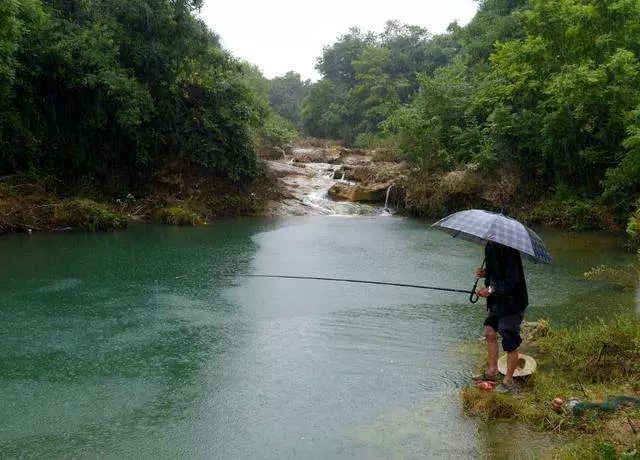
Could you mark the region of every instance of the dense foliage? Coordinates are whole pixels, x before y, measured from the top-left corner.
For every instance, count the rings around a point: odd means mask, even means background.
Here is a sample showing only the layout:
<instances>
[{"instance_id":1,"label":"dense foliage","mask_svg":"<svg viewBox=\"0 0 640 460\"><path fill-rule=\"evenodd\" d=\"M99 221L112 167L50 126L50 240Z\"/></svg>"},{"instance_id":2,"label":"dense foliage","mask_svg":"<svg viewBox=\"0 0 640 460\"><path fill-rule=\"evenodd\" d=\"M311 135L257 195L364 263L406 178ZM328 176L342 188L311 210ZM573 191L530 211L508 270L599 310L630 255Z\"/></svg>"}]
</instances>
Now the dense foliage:
<instances>
[{"instance_id":1,"label":"dense foliage","mask_svg":"<svg viewBox=\"0 0 640 460\"><path fill-rule=\"evenodd\" d=\"M580 215L588 227L595 225L592 210L611 212L621 222L632 209L640 190L640 5L635 0L483 0L474 19L465 28L452 23L447 33L433 37L422 28L390 22L382 35L364 34L354 28L325 50L317 65L324 78L312 86L302 109L302 124L310 135L340 138L355 144L372 138L391 140L414 165L414 184L454 170L473 170L482 181L510 177L515 181L511 198L519 205L545 202L545 210L561 209L568 221ZM603 217L596 226L610 221Z\"/></svg>"},{"instance_id":2,"label":"dense foliage","mask_svg":"<svg viewBox=\"0 0 640 460\"><path fill-rule=\"evenodd\" d=\"M268 96L270 105L275 112L290 122L296 127L300 127L300 116L302 100L306 97L310 83L309 81L302 81L299 74L291 71L280 77L276 77L269 81L269 91Z\"/></svg>"},{"instance_id":3,"label":"dense foliage","mask_svg":"<svg viewBox=\"0 0 640 460\"><path fill-rule=\"evenodd\" d=\"M260 94L252 83L249 67L237 61L219 46L218 39L195 15L202 0L3 0L0 4L0 175L28 172L53 179L56 186L65 189L111 190L140 188L168 171L207 175L230 183L241 184L251 180L259 171L256 149L264 122L271 116L266 94Z\"/></svg>"}]
</instances>

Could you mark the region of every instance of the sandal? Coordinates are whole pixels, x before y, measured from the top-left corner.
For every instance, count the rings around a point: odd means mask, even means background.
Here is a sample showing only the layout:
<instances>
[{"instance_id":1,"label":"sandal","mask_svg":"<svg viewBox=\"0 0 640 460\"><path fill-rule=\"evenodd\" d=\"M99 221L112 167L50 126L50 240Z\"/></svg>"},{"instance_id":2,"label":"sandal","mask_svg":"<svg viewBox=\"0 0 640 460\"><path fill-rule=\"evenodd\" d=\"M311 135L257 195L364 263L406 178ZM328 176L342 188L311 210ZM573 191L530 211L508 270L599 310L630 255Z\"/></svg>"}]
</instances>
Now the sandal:
<instances>
[{"instance_id":1,"label":"sandal","mask_svg":"<svg viewBox=\"0 0 640 460\"><path fill-rule=\"evenodd\" d=\"M491 381L500 382L504 379L504 374L503 374L499 372L492 376L484 372L484 373L476 375L473 376L472 379L475 380Z\"/></svg>"},{"instance_id":2,"label":"sandal","mask_svg":"<svg viewBox=\"0 0 640 460\"><path fill-rule=\"evenodd\" d=\"M522 390L520 386L515 383L511 384L508 384L500 383L494 390L495 393L506 394L517 394L521 392Z\"/></svg>"}]
</instances>

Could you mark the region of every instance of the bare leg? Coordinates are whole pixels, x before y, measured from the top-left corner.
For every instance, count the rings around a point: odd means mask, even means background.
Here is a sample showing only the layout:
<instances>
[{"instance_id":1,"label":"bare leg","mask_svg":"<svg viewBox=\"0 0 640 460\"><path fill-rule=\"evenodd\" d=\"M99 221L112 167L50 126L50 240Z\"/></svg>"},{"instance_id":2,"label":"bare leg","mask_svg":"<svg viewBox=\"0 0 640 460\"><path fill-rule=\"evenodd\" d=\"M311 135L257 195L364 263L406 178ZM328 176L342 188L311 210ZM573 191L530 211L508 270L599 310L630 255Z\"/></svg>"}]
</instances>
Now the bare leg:
<instances>
[{"instance_id":1,"label":"bare leg","mask_svg":"<svg viewBox=\"0 0 640 460\"><path fill-rule=\"evenodd\" d=\"M484 331L487 342L488 358L488 362L487 375L492 376L496 375L498 372L497 364L499 355L499 346L497 340L497 336L496 332L493 328L489 326L485 326ZM517 364L517 358L516 360L516 366Z\"/></svg>"},{"instance_id":2,"label":"bare leg","mask_svg":"<svg viewBox=\"0 0 640 460\"><path fill-rule=\"evenodd\" d=\"M513 375L516 368L518 366L519 348L518 348L510 352L507 352L507 371L503 380L504 385L514 385Z\"/></svg>"}]
</instances>

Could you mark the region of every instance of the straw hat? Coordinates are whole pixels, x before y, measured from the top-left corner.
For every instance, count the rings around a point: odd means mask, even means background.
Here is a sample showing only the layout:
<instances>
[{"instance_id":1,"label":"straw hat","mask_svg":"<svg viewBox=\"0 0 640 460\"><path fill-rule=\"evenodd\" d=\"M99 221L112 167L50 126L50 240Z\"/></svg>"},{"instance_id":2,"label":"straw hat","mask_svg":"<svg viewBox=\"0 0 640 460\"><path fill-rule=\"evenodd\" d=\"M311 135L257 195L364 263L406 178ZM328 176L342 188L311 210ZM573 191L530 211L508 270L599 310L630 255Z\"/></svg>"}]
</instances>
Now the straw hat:
<instances>
[{"instance_id":1,"label":"straw hat","mask_svg":"<svg viewBox=\"0 0 640 460\"><path fill-rule=\"evenodd\" d=\"M536 361L530 356L520 353L519 352L518 359L518 364L514 372L513 377L522 377L527 376L535 372L537 365ZM499 359L497 364L499 372L506 375L507 369L507 353Z\"/></svg>"}]
</instances>

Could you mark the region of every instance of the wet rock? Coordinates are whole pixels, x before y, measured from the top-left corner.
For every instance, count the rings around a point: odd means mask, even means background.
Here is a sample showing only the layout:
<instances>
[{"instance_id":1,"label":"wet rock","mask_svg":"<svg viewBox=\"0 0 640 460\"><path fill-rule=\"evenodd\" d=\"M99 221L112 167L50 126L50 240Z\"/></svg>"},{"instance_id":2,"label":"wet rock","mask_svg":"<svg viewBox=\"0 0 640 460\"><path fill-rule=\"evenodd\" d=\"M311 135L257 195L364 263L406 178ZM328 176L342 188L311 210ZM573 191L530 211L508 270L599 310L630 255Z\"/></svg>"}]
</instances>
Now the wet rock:
<instances>
[{"instance_id":1,"label":"wet rock","mask_svg":"<svg viewBox=\"0 0 640 460\"><path fill-rule=\"evenodd\" d=\"M340 157L357 156L366 156L371 154L367 150L354 148L353 149L347 148L341 148L339 151Z\"/></svg>"},{"instance_id":2,"label":"wet rock","mask_svg":"<svg viewBox=\"0 0 640 460\"><path fill-rule=\"evenodd\" d=\"M312 174L303 167L296 166L288 164L275 161L267 161L267 165L271 171L273 171L278 177L282 177L294 175L311 176Z\"/></svg>"},{"instance_id":3,"label":"wet rock","mask_svg":"<svg viewBox=\"0 0 640 460\"><path fill-rule=\"evenodd\" d=\"M389 184L376 184L362 185L358 184L354 185L343 183L339 183L332 186L328 192L328 196L332 199L340 201L364 202L379 203L384 203Z\"/></svg>"},{"instance_id":4,"label":"wet rock","mask_svg":"<svg viewBox=\"0 0 640 460\"><path fill-rule=\"evenodd\" d=\"M338 151L332 149L315 148L295 148L290 151L294 163L334 163L340 156Z\"/></svg>"},{"instance_id":5,"label":"wet rock","mask_svg":"<svg viewBox=\"0 0 640 460\"><path fill-rule=\"evenodd\" d=\"M332 162L338 164L349 165L354 166L363 165L367 165L372 163L372 158L368 156L363 156L350 155L346 156L341 156Z\"/></svg>"},{"instance_id":6,"label":"wet rock","mask_svg":"<svg viewBox=\"0 0 640 460\"><path fill-rule=\"evenodd\" d=\"M373 151L357 149L349 149L335 145L307 145L297 146L286 152L283 159L267 161L269 167L279 179L285 190L279 204L274 204L271 210L271 215L316 215L320 214L343 215L363 214L368 215L389 215L389 210L372 204L384 205L389 185L400 180L407 166L401 162L387 161L373 161ZM396 188L389 196L389 206L395 208L402 207L404 192L400 193L401 188Z\"/></svg>"},{"instance_id":7,"label":"wet rock","mask_svg":"<svg viewBox=\"0 0 640 460\"><path fill-rule=\"evenodd\" d=\"M260 157L266 160L279 160L284 159L286 153L284 149L277 147L265 149L259 152Z\"/></svg>"}]
</instances>

